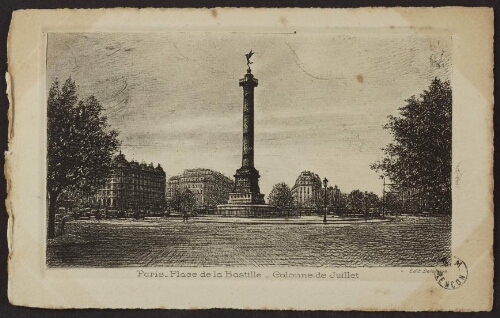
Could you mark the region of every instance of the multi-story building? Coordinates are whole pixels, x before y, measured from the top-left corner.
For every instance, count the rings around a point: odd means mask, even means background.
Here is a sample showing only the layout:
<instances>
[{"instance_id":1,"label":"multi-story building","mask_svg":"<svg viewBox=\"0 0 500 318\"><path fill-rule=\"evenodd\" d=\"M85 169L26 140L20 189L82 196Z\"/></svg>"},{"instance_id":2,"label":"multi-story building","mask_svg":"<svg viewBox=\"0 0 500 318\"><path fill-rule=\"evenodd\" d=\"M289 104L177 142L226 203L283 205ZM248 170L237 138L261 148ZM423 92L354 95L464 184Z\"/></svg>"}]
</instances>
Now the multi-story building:
<instances>
[{"instance_id":1,"label":"multi-story building","mask_svg":"<svg viewBox=\"0 0 500 318\"><path fill-rule=\"evenodd\" d=\"M316 174L312 172L308 171L303 171L296 180L295 184L292 188L292 193L295 202L298 207L313 207L321 202L322 196L322 183L320 177Z\"/></svg>"},{"instance_id":2,"label":"multi-story building","mask_svg":"<svg viewBox=\"0 0 500 318\"><path fill-rule=\"evenodd\" d=\"M340 196L341 192L337 185L333 186L328 186L327 188L326 195L326 199L327 203L329 206L334 205L340 200ZM325 190L324 187L321 191L321 197L324 201L325 199Z\"/></svg>"},{"instance_id":3,"label":"multi-story building","mask_svg":"<svg viewBox=\"0 0 500 318\"><path fill-rule=\"evenodd\" d=\"M292 188L292 193L296 206L303 212L322 212L325 204L329 212L341 213L340 212L345 204L345 199L338 186L336 185L327 187L325 196L325 189L322 185L321 178L315 173L308 171L303 171L296 180L295 184Z\"/></svg>"},{"instance_id":4,"label":"multi-story building","mask_svg":"<svg viewBox=\"0 0 500 318\"><path fill-rule=\"evenodd\" d=\"M208 169L200 168L196 169L187 169L180 175L174 176L169 179L167 183L167 188L166 192L167 200L172 198L176 192L188 190L195 195L195 206L198 208L213 208L220 204L227 203L229 197L229 193L234 189L234 181L219 172Z\"/></svg>"},{"instance_id":5,"label":"multi-story building","mask_svg":"<svg viewBox=\"0 0 500 318\"><path fill-rule=\"evenodd\" d=\"M172 198L175 194L177 192L181 190L180 185L179 187L180 175L170 177L166 184L166 199L167 201Z\"/></svg>"},{"instance_id":6,"label":"multi-story building","mask_svg":"<svg viewBox=\"0 0 500 318\"><path fill-rule=\"evenodd\" d=\"M108 210L129 211L159 212L165 209L165 199L166 175L159 163L155 168L153 164L139 163L135 161L127 161L124 155L120 153L113 159L112 166L112 172L104 187L98 191L97 198L98 205L110 209Z\"/></svg>"},{"instance_id":7,"label":"multi-story building","mask_svg":"<svg viewBox=\"0 0 500 318\"><path fill-rule=\"evenodd\" d=\"M328 186L326 190L326 199L325 198L325 188L322 188L321 193L321 201L324 206L325 200L326 200L326 204L329 212L341 213L340 212L341 208L344 204L342 200L343 200L342 194L338 186L334 184L333 188L332 186Z\"/></svg>"}]
</instances>

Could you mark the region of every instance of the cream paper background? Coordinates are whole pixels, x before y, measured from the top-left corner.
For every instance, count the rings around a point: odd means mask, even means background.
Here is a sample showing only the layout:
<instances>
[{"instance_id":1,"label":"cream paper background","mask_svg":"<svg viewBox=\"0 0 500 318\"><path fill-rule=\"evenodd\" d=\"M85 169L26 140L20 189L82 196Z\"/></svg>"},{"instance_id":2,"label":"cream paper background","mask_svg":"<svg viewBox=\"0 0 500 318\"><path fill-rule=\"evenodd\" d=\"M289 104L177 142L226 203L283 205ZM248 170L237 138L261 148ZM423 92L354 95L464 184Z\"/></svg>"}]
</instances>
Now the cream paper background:
<instances>
[{"instance_id":1,"label":"cream paper background","mask_svg":"<svg viewBox=\"0 0 500 318\"><path fill-rule=\"evenodd\" d=\"M9 300L16 305L51 308L234 308L316 310L437 310L474 311L491 309L493 292L493 14L490 8L449 8L400 8L318 9L114 9L88 10L29 10L14 12L8 40L8 75L10 105L9 151L5 154L7 159L8 197L6 204L10 215L8 227L9 245ZM47 269L45 265L45 245L46 225L45 206L46 102L45 64L46 32L201 31L221 32L234 31L291 32L304 30L331 33L340 28L372 28L419 34L449 31L453 37L453 182L452 253L468 265L468 278L464 285L454 290L445 290L436 283L433 274L412 274L409 268L246 268L262 273L263 279L172 278L138 278L136 268L100 269ZM305 273L349 271L359 273L359 279L346 281L277 279L271 277L275 270L282 272ZM209 268L220 271L231 270L243 272L245 268ZM207 268L181 268L185 272L201 272ZM167 271L171 269L151 268L147 271Z\"/></svg>"}]
</instances>

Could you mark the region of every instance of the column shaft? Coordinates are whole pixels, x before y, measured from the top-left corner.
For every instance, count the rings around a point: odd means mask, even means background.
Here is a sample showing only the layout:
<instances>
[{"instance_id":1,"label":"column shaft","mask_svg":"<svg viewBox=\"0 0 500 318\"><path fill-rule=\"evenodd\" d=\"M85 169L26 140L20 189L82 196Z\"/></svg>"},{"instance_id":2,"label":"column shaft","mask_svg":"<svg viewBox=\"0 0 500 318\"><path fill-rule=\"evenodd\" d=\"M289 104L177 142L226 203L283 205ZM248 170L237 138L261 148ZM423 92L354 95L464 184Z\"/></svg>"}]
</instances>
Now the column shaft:
<instances>
[{"instance_id":1,"label":"column shaft","mask_svg":"<svg viewBox=\"0 0 500 318\"><path fill-rule=\"evenodd\" d=\"M254 167L254 87L249 85L245 85L244 88L243 115L243 137L242 160L242 167Z\"/></svg>"}]
</instances>

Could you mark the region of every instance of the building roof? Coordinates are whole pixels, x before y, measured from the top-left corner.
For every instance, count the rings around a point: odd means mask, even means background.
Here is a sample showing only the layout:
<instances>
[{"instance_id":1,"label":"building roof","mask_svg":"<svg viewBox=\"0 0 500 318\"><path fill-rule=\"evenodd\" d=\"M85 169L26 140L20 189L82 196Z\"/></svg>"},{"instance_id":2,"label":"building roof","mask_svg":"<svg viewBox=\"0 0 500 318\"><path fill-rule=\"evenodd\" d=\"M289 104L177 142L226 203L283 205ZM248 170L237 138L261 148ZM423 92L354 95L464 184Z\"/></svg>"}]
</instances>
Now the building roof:
<instances>
[{"instance_id":1,"label":"building roof","mask_svg":"<svg viewBox=\"0 0 500 318\"><path fill-rule=\"evenodd\" d=\"M150 171L156 173L160 173L164 174L164 171L160 165L160 164L155 168L153 164L154 163L146 164L143 160L143 162L139 164L138 162L134 160L129 161L124 157L126 156L120 152L118 155L113 158L112 162L113 166L118 167L122 167L134 169L140 169L144 171Z\"/></svg>"},{"instance_id":2,"label":"building roof","mask_svg":"<svg viewBox=\"0 0 500 318\"><path fill-rule=\"evenodd\" d=\"M309 171L303 171L301 173L296 180L295 184L292 189L297 187L300 186L309 186L320 187L321 189L321 179L318 175L313 172Z\"/></svg>"},{"instance_id":3,"label":"building roof","mask_svg":"<svg viewBox=\"0 0 500 318\"><path fill-rule=\"evenodd\" d=\"M114 157L112 161L112 165L120 167L130 167L130 165L128 161L126 160L124 155L120 152L120 154Z\"/></svg>"},{"instance_id":4,"label":"building roof","mask_svg":"<svg viewBox=\"0 0 500 318\"><path fill-rule=\"evenodd\" d=\"M234 181L220 172L216 171L206 168L194 168L192 169L185 169L182 174L177 175L169 178L169 183L170 181L174 182L184 178L200 178L199 182L207 181L215 179L221 179L225 180L229 182L233 182Z\"/></svg>"}]
</instances>

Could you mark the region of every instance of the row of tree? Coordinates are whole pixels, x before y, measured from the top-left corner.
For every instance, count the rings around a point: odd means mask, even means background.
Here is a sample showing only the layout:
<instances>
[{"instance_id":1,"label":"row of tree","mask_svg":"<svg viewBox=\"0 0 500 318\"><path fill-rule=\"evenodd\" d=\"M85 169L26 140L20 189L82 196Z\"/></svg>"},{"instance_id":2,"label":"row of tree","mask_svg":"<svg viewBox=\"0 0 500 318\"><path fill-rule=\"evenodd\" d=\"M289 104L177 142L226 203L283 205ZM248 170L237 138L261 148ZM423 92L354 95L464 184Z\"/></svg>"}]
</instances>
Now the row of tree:
<instances>
[{"instance_id":1,"label":"row of tree","mask_svg":"<svg viewBox=\"0 0 500 318\"><path fill-rule=\"evenodd\" d=\"M411 96L399 110L400 116L389 116L389 121L383 128L390 131L394 140L383 149L385 157L371 165L371 169L379 173L380 177L389 179L391 191L386 193L384 188L384 195L382 199L373 193L368 193L357 190L352 191L348 196L342 195L334 200L326 203L329 208L333 207L333 211L348 212L359 212L368 207L378 207L386 210L400 212L438 212L451 213L452 107L452 91L449 81L445 81L435 78L430 85L419 97ZM295 205L290 187L284 183L279 183L274 186L269 196L269 203L284 211L290 211L303 208ZM325 205L324 200L313 200L305 204L307 208L319 210Z\"/></svg>"},{"instance_id":2,"label":"row of tree","mask_svg":"<svg viewBox=\"0 0 500 318\"><path fill-rule=\"evenodd\" d=\"M384 148L385 157L371 165L372 169L379 173L381 178L386 178L390 180L394 191L400 193L411 193L410 202L418 202L418 209L423 210L451 213L451 193L452 127L452 92L450 83L436 78L432 82L429 88L422 93L419 98L413 96L406 100L406 104L399 109L400 116L389 116L389 121L383 128L389 131L393 137L393 141Z\"/></svg>"},{"instance_id":3,"label":"row of tree","mask_svg":"<svg viewBox=\"0 0 500 318\"><path fill-rule=\"evenodd\" d=\"M338 196L327 195L326 201L322 197L310 200L301 204L294 199L291 189L286 183L282 182L273 186L268 198L269 204L275 206L277 210L282 212L288 216L297 216L302 210L306 210L321 213L327 208L329 212L344 215L348 213L363 214L368 211L376 209L378 211L381 207L382 200L374 193L358 190L354 190L347 194L339 193Z\"/></svg>"},{"instance_id":4,"label":"row of tree","mask_svg":"<svg viewBox=\"0 0 500 318\"><path fill-rule=\"evenodd\" d=\"M371 165L372 169L378 172L382 178L388 178L397 192L412 192L417 198L411 198L408 202L418 202L420 208L451 212L451 156L452 134L452 94L449 82L444 82L436 78L432 82L429 88L422 93L419 98L412 95L400 109L400 117L389 116L389 122L383 128L389 130L395 140L384 148L385 157ZM118 132L107 125L107 118L103 114L103 107L94 96L83 99L79 99L75 82L70 78L61 86L57 79L50 87L47 103L47 172L48 238L55 237L55 217L58 202L65 197L93 193L103 186L110 171L112 158L119 148ZM380 200L376 195L354 190L345 199L333 201L338 211L349 210L359 211ZM269 196L269 202L281 210L289 212L296 209L290 188L284 182L275 186ZM170 202L175 209L187 209L194 205L193 198L188 198L189 194L181 193ZM311 202L320 206L321 202Z\"/></svg>"}]
</instances>

